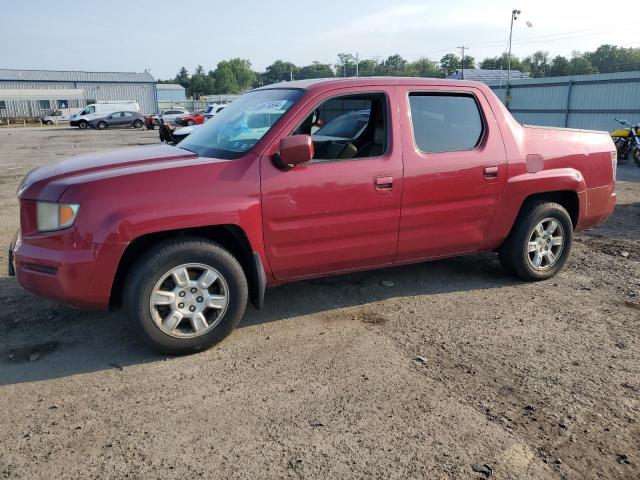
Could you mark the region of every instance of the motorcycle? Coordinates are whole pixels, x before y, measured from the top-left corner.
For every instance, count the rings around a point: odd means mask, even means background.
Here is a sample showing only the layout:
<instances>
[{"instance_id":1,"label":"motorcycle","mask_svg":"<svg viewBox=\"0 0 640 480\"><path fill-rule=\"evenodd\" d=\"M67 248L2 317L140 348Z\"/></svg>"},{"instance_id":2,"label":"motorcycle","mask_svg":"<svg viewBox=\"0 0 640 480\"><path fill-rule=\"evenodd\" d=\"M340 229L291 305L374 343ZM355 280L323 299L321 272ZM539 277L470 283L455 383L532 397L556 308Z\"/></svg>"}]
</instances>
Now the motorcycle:
<instances>
[{"instance_id":1,"label":"motorcycle","mask_svg":"<svg viewBox=\"0 0 640 480\"><path fill-rule=\"evenodd\" d=\"M613 131L610 135L612 138L616 147L619 160L627 159L631 152L634 161L639 168L640 166L640 124L633 125L625 120L615 118L615 120L626 127Z\"/></svg>"}]
</instances>

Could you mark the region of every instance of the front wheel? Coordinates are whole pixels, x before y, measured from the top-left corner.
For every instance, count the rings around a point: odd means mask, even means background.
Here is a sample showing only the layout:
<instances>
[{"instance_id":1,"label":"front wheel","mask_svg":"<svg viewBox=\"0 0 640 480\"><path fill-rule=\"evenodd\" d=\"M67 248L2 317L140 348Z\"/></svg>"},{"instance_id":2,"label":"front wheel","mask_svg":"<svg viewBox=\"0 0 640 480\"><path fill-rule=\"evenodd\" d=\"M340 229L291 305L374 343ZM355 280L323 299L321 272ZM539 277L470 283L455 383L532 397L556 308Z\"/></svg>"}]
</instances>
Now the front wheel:
<instances>
[{"instance_id":1,"label":"front wheel","mask_svg":"<svg viewBox=\"0 0 640 480\"><path fill-rule=\"evenodd\" d=\"M566 209L557 203L545 201L535 201L524 205L522 210L509 236L499 249L500 261L506 271L524 280L531 281L545 280L554 276L559 272L567 260L572 246L573 226L571 219Z\"/></svg>"},{"instance_id":2,"label":"front wheel","mask_svg":"<svg viewBox=\"0 0 640 480\"><path fill-rule=\"evenodd\" d=\"M195 124L194 123L193 120L188 120L186 123L187 126L191 126Z\"/></svg>"},{"instance_id":3,"label":"front wheel","mask_svg":"<svg viewBox=\"0 0 640 480\"><path fill-rule=\"evenodd\" d=\"M232 331L244 314L248 296L248 287L244 272L238 261L229 252L213 242L197 238L182 238L163 242L144 255L134 266L126 282L123 298L130 325L139 338L156 351L168 354L184 354L203 350L221 341Z\"/></svg>"},{"instance_id":4,"label":"front wheel","mask_svg":"<svg viewBox=\"0 0 640 480\"><path fill-rule=\"evenodd\" d=\"M102 121L101 121L97 123L97 128L101 130L105 129L107 126L106 122Z\"/></svg>"},{"instance_id":5,"label":"front wheel","mask_svg":"<svg viewBox=\"0 0 640 480\"><path fill-rule=\"evenodd\" d=\"M86 121L82 120L83 121L80 121L78 125L80 129L87 129L88 127L88 125Z\"/></svg>"}]
</instances>

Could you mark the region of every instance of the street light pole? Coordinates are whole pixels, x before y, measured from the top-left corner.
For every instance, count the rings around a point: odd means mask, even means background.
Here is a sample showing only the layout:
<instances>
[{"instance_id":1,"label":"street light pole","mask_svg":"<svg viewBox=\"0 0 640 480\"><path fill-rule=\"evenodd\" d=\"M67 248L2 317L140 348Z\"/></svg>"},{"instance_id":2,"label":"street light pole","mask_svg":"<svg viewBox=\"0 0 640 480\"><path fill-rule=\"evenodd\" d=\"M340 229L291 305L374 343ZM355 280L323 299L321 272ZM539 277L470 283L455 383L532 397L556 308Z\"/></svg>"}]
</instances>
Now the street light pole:
<instances>
[{"instance_id":1,"label":"street light pole","mask_svg":"<svg viewBox=\"0 0 640 480\"><path fill-rule=\"evenodd\" d=\"M461 79L464 80L464 72L465 54L465 50L469 48L465 46L463 46L456 47L461 50Z\"/></svg>"},{"instance_id":2,"label":"street light pole","mask_svg":"<svg viewBox=\"0 0 640 480\"><path fill-rule=\"evenodd\" d=\"M508 109L510 101L510 82L511 74L510 70L511 64L511 56L512 40L513 24L515 20L517 20L518 16L522 12L519 10L513 9L511 14L510 31L509 37L508 60L507 86L506 97L506 105Z\"/></svg>"}]
</instances>

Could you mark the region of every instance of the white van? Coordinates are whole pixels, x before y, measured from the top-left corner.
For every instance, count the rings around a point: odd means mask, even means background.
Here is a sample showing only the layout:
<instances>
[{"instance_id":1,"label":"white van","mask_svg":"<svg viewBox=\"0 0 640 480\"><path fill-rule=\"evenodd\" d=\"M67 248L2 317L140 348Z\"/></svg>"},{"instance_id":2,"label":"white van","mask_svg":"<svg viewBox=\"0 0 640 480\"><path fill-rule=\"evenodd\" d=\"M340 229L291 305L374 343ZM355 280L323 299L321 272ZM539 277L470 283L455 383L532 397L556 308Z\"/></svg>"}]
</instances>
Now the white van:
<instances>
[{"instance_id":1,"label":"white van","mask_svg":"<svg viewBox=\"0 0 640 480\"><path fill-rule=\"evenodd\" d=\"M72 116L80 112L81 108L59 108L54 111L51 115L47 115L42 117L42 123L49 125L57 124L62 123L66 123L70 121Z\"/></svg>"},{"instance_id":2,"label":"white van","mask_svg":"<svg viewBox=\"0 0 640 480\"><path fill-rule=\"evenodd\" d=\"M88 122L96 118L107 116L112 113L122 111L139 112L140 108L137 102L133 101L100 101L86 106L82 111L72 116L70 122L70 126L77 126L82 129L88 128Z\"/></svg>"}]
</instances>

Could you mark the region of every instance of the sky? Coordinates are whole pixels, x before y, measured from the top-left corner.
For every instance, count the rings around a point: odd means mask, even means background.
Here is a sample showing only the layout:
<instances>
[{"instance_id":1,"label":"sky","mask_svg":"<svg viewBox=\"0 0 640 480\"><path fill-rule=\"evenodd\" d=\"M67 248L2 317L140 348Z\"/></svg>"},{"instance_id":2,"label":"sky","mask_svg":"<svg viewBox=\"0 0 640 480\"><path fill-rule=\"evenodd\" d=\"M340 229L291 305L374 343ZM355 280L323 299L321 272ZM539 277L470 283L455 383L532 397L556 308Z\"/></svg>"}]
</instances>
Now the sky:
<instances>
[{"instance_id":1,"label":"sky","mask_svg":"<svg viewBox=\"0 0 640 480\"><path fill-rule=\"evenodd\" d=\"M446 53L459 53L458 46L468 46L467 53L478 59L499 55L506 50L511 10L517 8L523 12L514 24L512 53L521 58L537 50L569 56L575 51L589 51L604 43L640 48L640 37L634 34L633 16L626 16L607 2L591 0L500 0L482 1L460 0L433 1L401 0L323 0L319 1L263 0L204 1L128 0L91 1L65 0L0 0L2 27L0 46L0 68L102 71L150 71L155 78L172 79L183 64L190 72L200 63L208 72L222 59L237 57L249 59L254 69L260 71L278 58L302 66L316 61L335 64L339 52L358 54L360 58L382 59L397 53L410 61L424 56L437 61Z\"/></svg>"}]
</instances>

